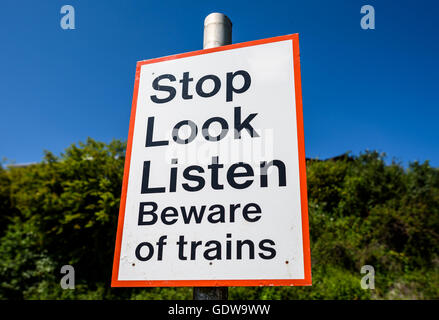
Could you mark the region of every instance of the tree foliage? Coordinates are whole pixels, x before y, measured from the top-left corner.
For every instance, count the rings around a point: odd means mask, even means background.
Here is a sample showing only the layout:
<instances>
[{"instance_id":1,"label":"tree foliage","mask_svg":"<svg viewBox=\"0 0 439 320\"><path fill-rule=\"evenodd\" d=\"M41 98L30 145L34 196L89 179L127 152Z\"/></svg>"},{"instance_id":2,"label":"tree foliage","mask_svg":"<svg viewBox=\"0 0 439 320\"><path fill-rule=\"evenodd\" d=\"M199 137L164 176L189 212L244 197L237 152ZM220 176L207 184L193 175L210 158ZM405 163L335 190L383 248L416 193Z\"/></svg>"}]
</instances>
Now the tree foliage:
<instances>
[{"instance_id":1,"label":"tree foliage","mask_svg":"<svg viewBox=\"0 0 439 320\"><path fill-rule=\"evenodd\" d=\"M230 297L236 299L387 299L403 298L426 299L439 299L439 234L439 170L426 163L413 162L406 169L397 163L386 164L384 155L376 152L367 152L358 156L345 156L332 161L308 160L307 174L313 281L313 287L294 287L230 288ZM191 288L110 289L110 282L124 162L125 143L115 140L108 144L89 139L84 143L70 146L58 157L47 151L43 162L25 167L0 168L0 299L191 299ZM64 290L59 286L61 265L74 265L76 277L75 290ZM376 273L375 290L363 290L360 285L362 265L373 265Z\"/></svg>"}]
</instances>

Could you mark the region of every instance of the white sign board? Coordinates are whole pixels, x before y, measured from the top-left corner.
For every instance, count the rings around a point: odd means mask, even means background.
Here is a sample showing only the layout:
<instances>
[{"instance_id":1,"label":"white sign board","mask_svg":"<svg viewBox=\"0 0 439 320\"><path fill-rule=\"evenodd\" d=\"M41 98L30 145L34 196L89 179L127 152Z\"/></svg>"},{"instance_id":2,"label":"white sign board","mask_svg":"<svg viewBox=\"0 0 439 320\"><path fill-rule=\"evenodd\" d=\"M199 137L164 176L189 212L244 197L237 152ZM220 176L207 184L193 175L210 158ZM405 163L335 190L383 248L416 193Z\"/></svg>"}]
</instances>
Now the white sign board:
<instances>
[{"instance_id":1,"label":"white sign board","mask_svg":"<svg viewBox=\"0 0 439 320\"><path fill-rule=\"evenodd\" d=\"M137 66L114 260L112 286L247 286L270 285L311 285L311 279L303 127L298 34L215 48L139 62Z\"/></svg>"}]
</instances>

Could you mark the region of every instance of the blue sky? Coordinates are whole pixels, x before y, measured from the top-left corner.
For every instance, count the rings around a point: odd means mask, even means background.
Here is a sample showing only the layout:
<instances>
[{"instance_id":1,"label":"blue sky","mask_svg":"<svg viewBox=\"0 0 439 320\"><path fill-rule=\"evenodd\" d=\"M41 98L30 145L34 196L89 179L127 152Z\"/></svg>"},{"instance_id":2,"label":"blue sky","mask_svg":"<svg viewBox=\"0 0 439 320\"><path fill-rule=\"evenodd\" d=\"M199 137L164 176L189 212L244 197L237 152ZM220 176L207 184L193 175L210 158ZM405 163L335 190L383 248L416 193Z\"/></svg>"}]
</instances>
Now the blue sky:
<instances>
[{"instance_id":1,"label":"blue sky","mask_svg":"<svg viewBox=\"0 0 439 320\"><path fill-rule=\"evenodd\" d=\"M33 1L1 0L0 12L0 156L19 163L41 161L44 149L58 154L71 144L90 137L107 143L114 138L127 139L136 61L202 49L204 17L212 12L223 12L233 21L233 43L237 43L299 32L300 40L306 152L308 157L326 158L350 151L356 154L367 149L384 152L402 162L430 160L432 166L439 166L439 79L438 2L433 0L327 1L169 1L49 0ZM64 30L60 28L61 8L65 3L75 7L76 30ZM360 7L366 4L374 5L376 17L376 30L362 30Z\"/></svg>"}]
</instances>

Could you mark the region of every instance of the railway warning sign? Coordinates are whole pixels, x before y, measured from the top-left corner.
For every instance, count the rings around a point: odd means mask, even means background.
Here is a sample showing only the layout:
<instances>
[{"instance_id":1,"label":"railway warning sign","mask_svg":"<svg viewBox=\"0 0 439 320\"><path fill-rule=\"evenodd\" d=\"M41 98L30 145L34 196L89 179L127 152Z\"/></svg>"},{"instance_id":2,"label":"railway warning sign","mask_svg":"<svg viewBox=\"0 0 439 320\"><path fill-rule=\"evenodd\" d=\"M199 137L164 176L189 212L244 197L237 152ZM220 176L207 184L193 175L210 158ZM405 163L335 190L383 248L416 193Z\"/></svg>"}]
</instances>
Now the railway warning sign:
<instances>
[{"instance_id":1,"label":"railway warning sign","mask_svg":"<svg viewBox=\"0 0 439 320\"><path fill-rule=\"evenodd\" d=\"M220 47L138 62L136 72L113 267L112 286L247 286L270 285L311 285L310 250L309 246L306 177L298 34L290 35Z\"/></svg>"}]
</instances>

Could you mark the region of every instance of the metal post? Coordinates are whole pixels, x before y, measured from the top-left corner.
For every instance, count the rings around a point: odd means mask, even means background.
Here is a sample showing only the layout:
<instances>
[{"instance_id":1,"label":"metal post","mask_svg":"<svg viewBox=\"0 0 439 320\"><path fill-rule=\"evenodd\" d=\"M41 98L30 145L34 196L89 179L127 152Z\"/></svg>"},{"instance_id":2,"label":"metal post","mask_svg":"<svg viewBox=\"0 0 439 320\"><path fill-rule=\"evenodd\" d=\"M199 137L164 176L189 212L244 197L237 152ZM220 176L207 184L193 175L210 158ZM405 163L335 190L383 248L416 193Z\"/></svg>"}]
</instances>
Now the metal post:
<instances>
[{"instance_id":1,"label":"metal post","mask_svg":"<svg viewBox=\"0 0 439 320\"><path fill-rule=\"evenodd\" d=\"M212 48L230 44L232 43L232 24L230 20L226 15L219 13L211 13L204 19L204 34L203 49ZM228 287L193 287L193 300L228 300Z\"/></svg>"},{"instance_id":2,"label":"metal post","mask_svg":"<svg viewBox=\"0 0 439 320\"><path fill-rule=\"evenodd\" d=\"M194 287L193 290L193 300L228 300L228 287Z\"/></svg>"},{"instance_id":3,"label":"metal post","mask_svg":"<svg viewBox=\"0 0 439 320\"><path fill-rule=\"evenodd\" d=\"M204 36L203 49L205 49L227 45L232 43L232 24L230 20L226 15L219 13L211 13L205 18L204 23Z\"/></svg>"}]
</instances>

